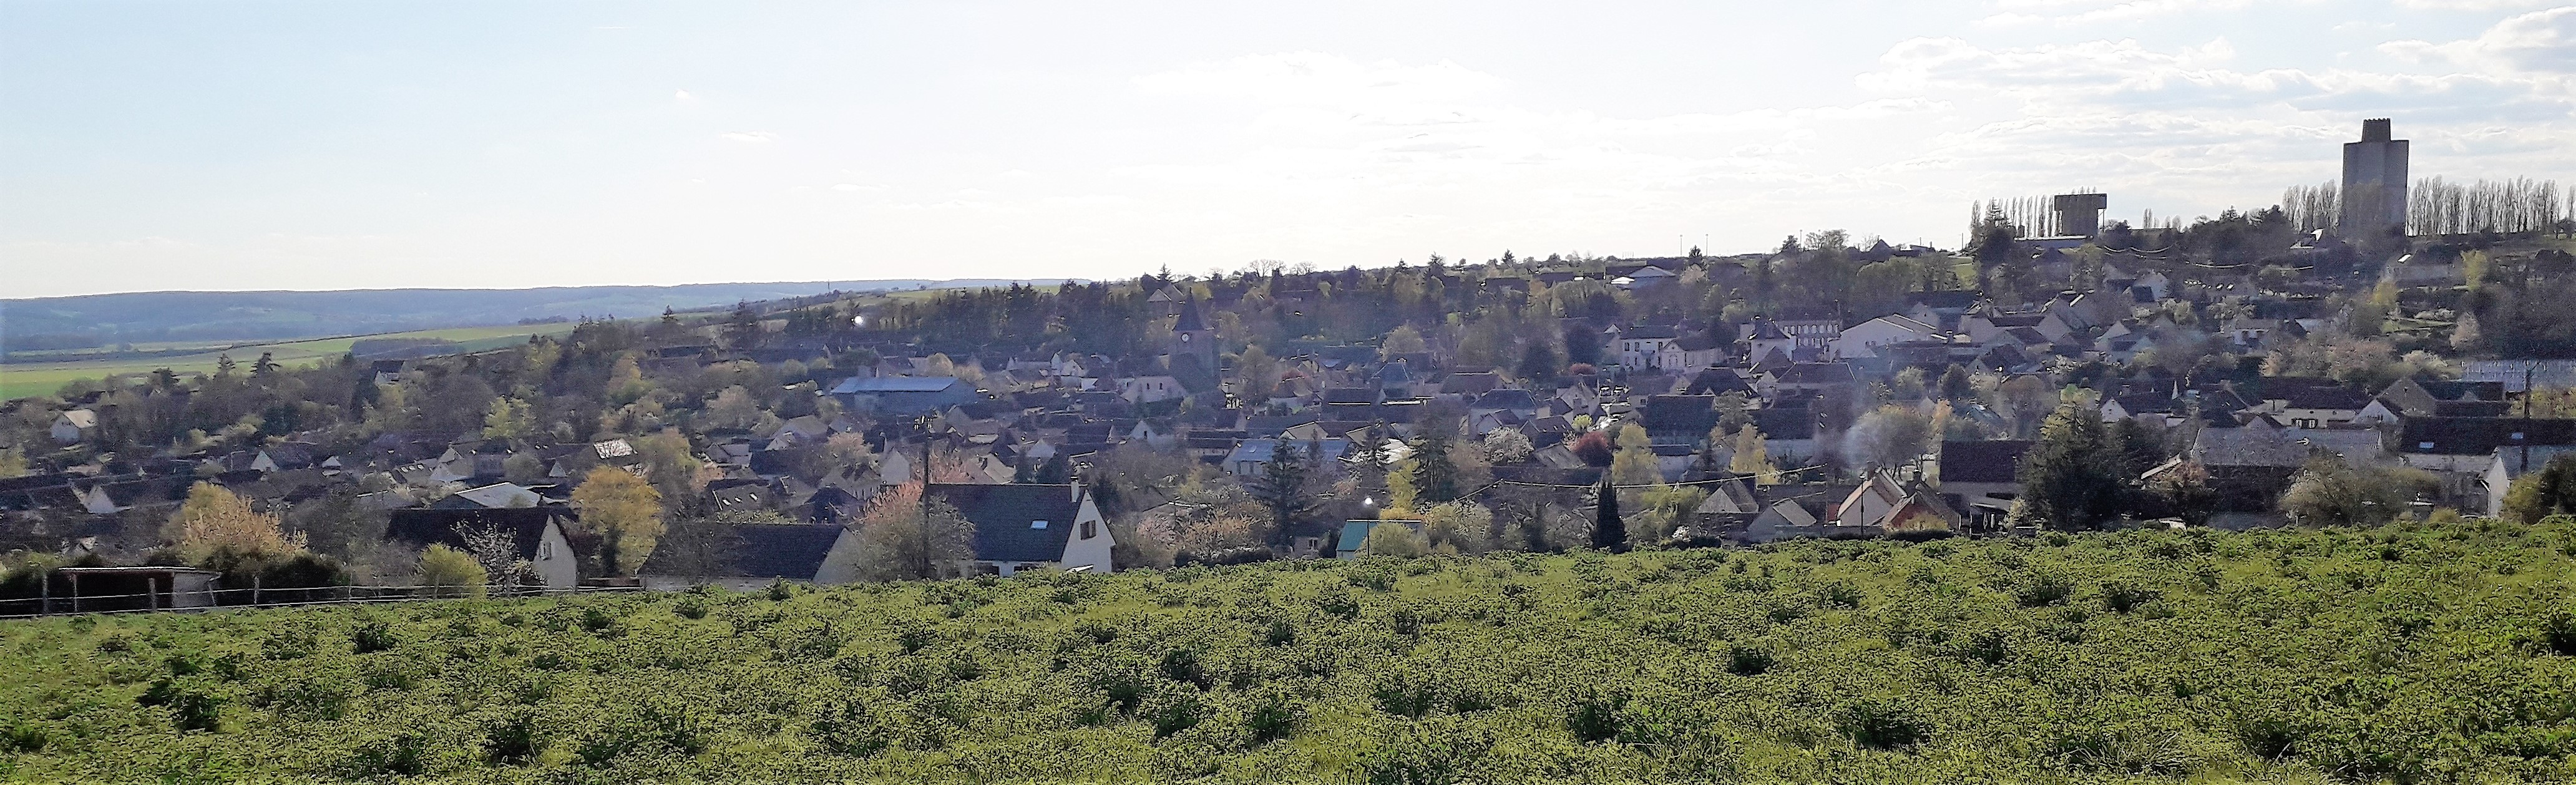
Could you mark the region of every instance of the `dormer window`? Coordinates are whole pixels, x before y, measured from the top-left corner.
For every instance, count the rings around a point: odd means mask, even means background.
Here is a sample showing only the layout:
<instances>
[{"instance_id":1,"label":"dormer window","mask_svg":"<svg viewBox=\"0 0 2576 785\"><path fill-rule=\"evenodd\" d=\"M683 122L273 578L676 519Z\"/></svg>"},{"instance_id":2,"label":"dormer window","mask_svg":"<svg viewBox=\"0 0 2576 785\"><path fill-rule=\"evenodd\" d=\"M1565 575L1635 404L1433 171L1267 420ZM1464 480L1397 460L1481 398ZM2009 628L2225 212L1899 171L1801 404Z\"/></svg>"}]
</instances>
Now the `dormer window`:
<instances>
[{"instance_id":1,"label":"dormer window","mask_svg":"<svg viewBox=\"0 0 2576 785\"><path fill-rule=\"evenodd\" d=\"M2429 441L2422 441L2424 442L2419 442L2418 449L2427 450L2433 449L2436 443Z\"/></svg>"},{"instance_id":2,"label":"dormer window","mask_svg":"<svg viewBox=\"0 0 2576 785\"><path fill-rule=\"evenodd\" d=\"M1033 520L1030 527L1034 530L1042 530L1048 527L1049 522L1045 520Z\"/></svg>"}]
</instances>

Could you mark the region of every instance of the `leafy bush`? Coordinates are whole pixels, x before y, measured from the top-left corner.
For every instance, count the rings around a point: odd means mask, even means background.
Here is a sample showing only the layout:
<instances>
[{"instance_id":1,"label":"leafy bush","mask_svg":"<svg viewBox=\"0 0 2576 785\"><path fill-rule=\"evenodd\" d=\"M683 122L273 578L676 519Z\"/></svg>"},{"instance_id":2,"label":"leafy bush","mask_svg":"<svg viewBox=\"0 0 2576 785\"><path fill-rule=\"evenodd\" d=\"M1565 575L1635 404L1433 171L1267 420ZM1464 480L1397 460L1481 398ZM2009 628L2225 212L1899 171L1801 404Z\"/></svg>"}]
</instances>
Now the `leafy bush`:
<instances>
[{"instance_id":1,"label":"leafy bush","mask_svg":"<svg viewBox=\"0 0 2576 785\"><path fill-rule=\"evenodd\" d=\"M1244 714L1246 727L1255 745L1288 737L1305 718L1305 707L1286 690L1272 685L1257 691L1248 699Z\"/></svg>"},{"instance_id":2,"label":"leafy bush","mask_svg":"<svg viewBox=\"0 0 2576 785\"><path fill-rule=\"evenodd\" d=\"M140 705L168 708L173 726L182 731L214 731L219 729L221 708L229 701L205 685L189 680L160 679L154 682L137 698Z\"/></svg>"},{"instance_id":3,"label":"leafy bush","mask_svg":"<svg viewBox=\"0 0 2576 785\"><path fill-rule=\"evenodd\" d=\"M1738 644L1729 646L1727 653L1727 672L1740 676L1756 676L1764 674L1771 669L1775 662L1774 654L1765 649L1754 646Z\"/></svg>"},{"instance_id":4,"label":"leafy bush","mask_svg":"<svg viewBox=\"0 0 2576 785\"><path fill-rule=\"evenodd\" d=\"M2047 606L2063 602L2074 594L2074 586L2065 577L2049 571L2040 571L2032 574L2017 588L2014 595L2017 603L2026 608Z\"/></svg>"},{"instance_id":5,"label":"leafy bush","mask_svg":"<svg viewBox=\"0 0 2576 785\"><path fill-rule=\"evenodd\" d=\"M486 762L495 765L524 765L537 759L547 744L540 726L540 716L535 710L525 707L514 707L487 723L483 743L483 756Z\"/></svg>"},{"instance_id":6,"label":"leafy bush","mask_svg":"<svg viewBox=\"0 0 2576 785\"><path fill-rule=\"evenodd\" d=\"M2156 601L2161 598L2161 593L2154 589L2125 581L2105 581L2100 586L2104 608L2116 613L2127 614Z\"/></svg>"},{"instance_id":7,"label":"leafy bush","mask_svg":"<svg viewBox=\"0 0 2576 785\"><path fill-rule=\"evenodd\" d=\"M370 619L356 623L351 629L349 635L354 652L360 654L390 650L400 645L400 641L394 634L390 625L383 620Z\"/></svg>"},{"instance_id":8,"label":"leafy bush","mask_svg":"<svg viewBox=\"0 0 2576 785\"><path fill-rule=\"evenodd\" d=\"M1913 746L1927 739L1932 734L1929 723L1910 709L1881 699L1861 700L1844 706L1837 715L1840 730L1858 746L1872 749L1889 750Z\"/></svg>"},{"instance_id":9,"label":"leafy bush","mask_svg":"<svg viewBox=\"0 0 2576 785\"><path fill-rule=\"evenodd\" d=\"M418 776L428 772L431 762L430 739L419 732L400 732L388 737L362 745L347 767L347 773L356 777L399 776Z\"/></svg>"},{"instance_id":10,"label":"leafy bush","mask_svg":"<svg viewBox=\"0 0 2576 785\"><path fill-rule=\"evenodd\" d=\"M872 757L884 751L895 743L897 735L870 700L856 698L843 701L823 712L808 725L808 734L825 749L840 755L859 757Z\"/></svg>"},{"instance_id":11,"label":"leafy bush","mask_svg":"<svg viewBox=\"0 0 2576 785\"><path fill-rule=\"evenodd\" d=\"M42 751L50 739L50 733L44 725L35 722L20 720L0 728L0 752L13 753L30 753Z\"/></svg>"}]
</instances>

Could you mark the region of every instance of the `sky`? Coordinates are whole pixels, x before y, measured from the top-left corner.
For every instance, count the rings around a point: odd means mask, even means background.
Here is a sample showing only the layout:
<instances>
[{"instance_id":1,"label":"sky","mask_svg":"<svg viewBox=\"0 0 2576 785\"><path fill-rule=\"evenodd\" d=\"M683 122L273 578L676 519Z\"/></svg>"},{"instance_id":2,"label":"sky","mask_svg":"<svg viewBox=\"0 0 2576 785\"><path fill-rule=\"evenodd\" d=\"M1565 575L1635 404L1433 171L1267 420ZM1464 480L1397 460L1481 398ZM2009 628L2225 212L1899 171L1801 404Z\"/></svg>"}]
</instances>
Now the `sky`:
<instances>
[{"instance_id":1,"label":"sky","mask_svg":"<svg viewBox=\"0 0 2576 785\"><path fill-rule=\"evenodd\" d=\"M2418 177L2576 179L2576 5L2506 0L1985 0L1981 2L1306 2L1268 6L1197 2L327 2L0 0L0 299L127 291L467 287L988 277L1093 279L1289 263L1331 268L1518 254L1669 255L1686 246L1743 254L1818 229L1955 247L1976 198L2106 191L2111 219L2209 215L2273 204L2286 186L2331 181L2363 118L2392 117Z\"/></svg>"}]
</instances>

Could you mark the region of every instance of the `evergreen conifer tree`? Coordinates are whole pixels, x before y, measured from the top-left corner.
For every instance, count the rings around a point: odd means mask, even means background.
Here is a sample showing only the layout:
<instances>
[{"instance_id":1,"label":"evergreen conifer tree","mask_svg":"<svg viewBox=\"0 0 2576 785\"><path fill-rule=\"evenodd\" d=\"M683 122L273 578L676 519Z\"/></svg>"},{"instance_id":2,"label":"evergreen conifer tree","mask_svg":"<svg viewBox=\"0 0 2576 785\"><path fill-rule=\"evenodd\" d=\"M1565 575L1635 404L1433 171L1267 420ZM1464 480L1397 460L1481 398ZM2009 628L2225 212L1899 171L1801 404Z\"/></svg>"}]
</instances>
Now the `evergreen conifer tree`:
<instances>
[{"instance_id":1,"label":"evergreen conifer tree","mask_svg":"<svg viewBox=\"0 0 2576 785\"><path fill-rule=\"evenodd\" d=\"M1624 550L1627 539L1625 522L1620 511L1617 491L1606 475L1599 488L1595 519L1590 543L1595 549L1613 551Z\"/></svg>"},{"instance_id":2,"label":"evergreen conifer tree","mask_svg":"<svg viewBox=\"0 0 2576 785\"><path fill-rule=\"evenodd\" d=\"M1412 478L1418 497L1423 504L1440 504L1455 500L1464 492L1458 485L1458 470L1448 454L1452 443L1446 434L1436 433L1424 438L1416 447L1414 458L1414 474Z\"/></svg>"},{"instance_id":3,"label":"evergreen conifer tree","mask_svg":"<svg viewBox=\"0 0 2576 785\"><path fill-rule=\"evenodd\" d=\"M2073 401L2062 405L2043 425L2039 440L2024 457L2022 503L2013 513L2015 524L2068 529L2092 529L2118 515L2126 501L2129 457L2120 440L2090 408Z\"/></svg>"}]
</instances>

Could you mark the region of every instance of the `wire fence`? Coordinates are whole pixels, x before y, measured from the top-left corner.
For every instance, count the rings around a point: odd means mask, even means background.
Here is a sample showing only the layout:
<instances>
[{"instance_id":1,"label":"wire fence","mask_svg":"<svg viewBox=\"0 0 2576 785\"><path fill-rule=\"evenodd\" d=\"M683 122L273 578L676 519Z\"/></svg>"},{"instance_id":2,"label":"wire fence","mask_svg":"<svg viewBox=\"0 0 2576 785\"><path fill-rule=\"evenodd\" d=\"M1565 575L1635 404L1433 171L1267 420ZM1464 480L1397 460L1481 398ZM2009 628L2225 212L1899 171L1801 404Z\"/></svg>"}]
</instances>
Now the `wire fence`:
<instances>
[{"instance_id":1,"label":"wire fence","mask_svg":"<svg viewBox=\"0 0 2576 785\"><path fill-rule=\"evenodd\" d=\"M448 600L475 597L502 599L644 592L641 586L578 587L506 586L493 587L348 585L316 587L158 590L136 593L53 595L0 599L0 620L74 615L204 611Z\"/></svg>"}]
</instances>

